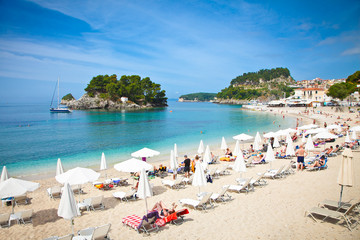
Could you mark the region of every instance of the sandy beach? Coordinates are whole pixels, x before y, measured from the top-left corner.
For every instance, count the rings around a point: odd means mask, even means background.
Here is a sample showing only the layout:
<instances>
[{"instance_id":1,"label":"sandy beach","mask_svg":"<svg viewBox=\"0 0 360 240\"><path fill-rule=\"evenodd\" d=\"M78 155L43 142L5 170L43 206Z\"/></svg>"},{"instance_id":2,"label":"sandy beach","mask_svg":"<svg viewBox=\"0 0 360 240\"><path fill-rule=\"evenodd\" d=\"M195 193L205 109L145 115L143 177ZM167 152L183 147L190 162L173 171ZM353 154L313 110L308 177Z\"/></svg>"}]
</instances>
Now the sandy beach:
<instances>
[{"instance_id":1,"label":"sandy beach","mask_svg":"<svg viewBox=\"0 0 360 240\"><path fill-rule=\"evenodd\" d=\"M188 207L190 213L185 216L185 222L180 225L174 225L168 224L156 233L152 233L146 238L155 239L360 239L360 224L350 231L342 224L314 222L312 218L304 216L305 211L317 206L323 199L339 200L340 187L337 183L337 178L342 155L329 158L328 169L314 172L306 171L299 171L285 178L273 180L267 180L268 184L262 187L255 187L255 191L247 193L239 193L231 192L232 200L228 202L216 204L214 208L206 211L195 210ZM57 211L60 199L53 200L47 196L46 189L55 185L59 185L53 177L48 179L34 180L40 183L40 189L28 194L31 204L16 206L15 212L27 209L34 209L33 224L19 225L13 224L8 228L0 229L0 239L42 239L52 236L61 236L71 233L70 222L57 216ZM121 222L122 218L134 214L143 216L145 211L145 204L144 200L131 201L127 203L114 198L112 194L117 191L122 191L126 192L131 189L131 179L128 186L117 187L111 190L105 191L98 190L90 184L83 185L85 194L80 195L81 200L93 196L104 195L106 209L102 211L84 211L82 215L75 219L75 231L90 227L111 223L111 229L109 235L111 239L143 239L145 235L139 234L134 230L124 226ZM322 127L325 121L328 125L338 121L352 126L359 125L356 121L360 120L357 113L349 113L348 109L343 112L336 112L334 108L323 108L310 109L309 115L304 114L304 108L274 108L266 110L275 114L283 114L285 118L290 115L299 118L300 126L314 121ZM199 189L190 185L180 190L169 189L161 184L161 178L156 177L150 181L154 186L155 195L147 200L150 209L157 202L161 200L169 206L173 201L179 205L177 209L183 208L178 201L183 198L190 198L195 199ZM234 171L230 170L231 174L217 179L201 188L201 191L212 192L220 192L222 186L228 184L236 184L235 179L241 175ZM360 177L355 175L355 186L344 188L343 201L355 201L360 199ZM241 177L254 177L270 168L269 164L262 164L248 169ZM354 173L360 173L360 150L355 150L354 155ZM111 167L107 172L108 178L115 177L129 177L129 174L121 173ZM278 159L271 164L273 169L290 163L290 159ZM344 137L336 140L336 142L325 144L331 146L344 143ZM10 212L12 207L2 206L1 213ZM214 154L223 155L222 151L211 146ZM162 163L168 166L168 161L164 162L159 161L151 163L157 166ZM218 168L227 163L210 165L210 168ZM180 156L187 154L191 157L196 153L180 152ZM298 139L293 145L299 145L302 139ZM165 178L172 179L172 174ZM227 143L233 148L234 144ZM247 143L244 148L249 148ZM103 173L100 180L104 179ZM356 220L360 221L359 215Z\"/></svg>"}]
</instances>

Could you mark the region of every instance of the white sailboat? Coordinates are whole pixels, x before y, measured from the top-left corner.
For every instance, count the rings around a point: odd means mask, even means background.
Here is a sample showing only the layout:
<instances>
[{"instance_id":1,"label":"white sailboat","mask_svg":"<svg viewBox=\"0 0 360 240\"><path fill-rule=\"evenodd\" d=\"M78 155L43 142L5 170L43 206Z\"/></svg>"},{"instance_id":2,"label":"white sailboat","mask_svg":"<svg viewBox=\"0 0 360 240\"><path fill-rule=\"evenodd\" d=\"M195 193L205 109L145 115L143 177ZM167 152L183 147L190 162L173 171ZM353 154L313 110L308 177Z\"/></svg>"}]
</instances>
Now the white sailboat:
<instances>
[{"instance_id":1,"label":"white sailboat","mask_svg":"<svg viewBox=\"0 0 360 240\"><path fill-rule=\"evenodd\" d=\"M68 113L72 112L71 110L66 107L62 107L60 106L59 93L59 77L57 83L57 84L55 88L53 96L50 107L50 112L53 113ZM53 107L52 105L53 105L54 96L55 96L56 89L58 90L57 93L58 97L57 95L57 107Z\"/></svg>"}]
</instances>

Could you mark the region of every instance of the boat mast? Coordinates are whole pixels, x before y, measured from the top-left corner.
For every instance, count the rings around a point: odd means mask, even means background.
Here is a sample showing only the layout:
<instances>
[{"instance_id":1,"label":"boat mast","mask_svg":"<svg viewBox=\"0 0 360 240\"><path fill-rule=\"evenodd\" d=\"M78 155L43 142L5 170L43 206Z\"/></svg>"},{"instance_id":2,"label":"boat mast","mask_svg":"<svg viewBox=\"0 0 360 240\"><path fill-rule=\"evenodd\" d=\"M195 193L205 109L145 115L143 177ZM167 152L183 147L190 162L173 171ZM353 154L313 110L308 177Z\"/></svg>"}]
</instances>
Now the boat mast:
<instances>
[{"instance_id":1,"label":"boat mast","mask_svg":"<svg viewBox=\"0 0 360 240\"><path fill-rule=\"evenodd\" d=\"M59 76L58 78L58 108L59 106Z\"/></svg>"}]
</instances>

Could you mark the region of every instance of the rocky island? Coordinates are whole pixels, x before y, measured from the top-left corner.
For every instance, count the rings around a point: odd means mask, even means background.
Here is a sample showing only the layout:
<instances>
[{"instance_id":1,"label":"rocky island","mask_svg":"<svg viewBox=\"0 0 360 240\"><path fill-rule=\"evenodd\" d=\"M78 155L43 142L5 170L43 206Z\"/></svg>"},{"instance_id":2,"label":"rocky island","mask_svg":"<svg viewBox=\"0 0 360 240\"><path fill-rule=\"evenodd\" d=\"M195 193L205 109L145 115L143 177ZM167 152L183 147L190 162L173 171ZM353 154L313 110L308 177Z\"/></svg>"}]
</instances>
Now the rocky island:
<instances>
[{"instance_id":1,"label":"rocky island","mask_svg":"<svg viewBox=\"0 0 360 240\"><path fill-rule=\"evenodd\" d=\"M163 107L167 107L167 99L165 94L165 90L161 90L161 86L151 81L149 77L143 78L137 75L127 76L123 75L118 81L116 75L98 75L92 79L85 90L87 92L77 101L70 93L63 97L61 103L72 109L95 109L118 110L133 110L145 108Z\"/></svg>"}]
</instances>

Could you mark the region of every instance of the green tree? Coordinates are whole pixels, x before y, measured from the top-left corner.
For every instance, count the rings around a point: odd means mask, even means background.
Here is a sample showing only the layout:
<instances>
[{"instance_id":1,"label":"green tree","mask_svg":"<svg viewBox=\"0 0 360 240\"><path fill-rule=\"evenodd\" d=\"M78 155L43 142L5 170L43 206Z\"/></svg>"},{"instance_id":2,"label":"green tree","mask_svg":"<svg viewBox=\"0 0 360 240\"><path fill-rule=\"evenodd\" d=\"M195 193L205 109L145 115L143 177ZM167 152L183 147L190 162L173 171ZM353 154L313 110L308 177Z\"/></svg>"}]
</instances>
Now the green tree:
<instances>
[{"instance_id":1,"label":"green tree","mask_svg":"<svg viewBox=\"0 0 360 240\"><path fill-rule=\"evenodd\" d=\"M66 95L61 99L64 100L68 100L66 101L70 100L74 100L75 99L71 93L70 93Z\"/></svg>"},{"instance_id":2,"label":"green tree","mask_svg":"<svg viewBox=\"0 0 360 240\"><path fill-rule=\"evenodd\" d=\"M334 98L336 98L342 100L349 96L351 93L355 91L355 85L350 83L345 82L342 83L337 83L331 86L326 94L331 97Z\"/></svg>"},{"instance_id":3,"label":"green tree","mask_svg":"<svg viewBox=\"0 0 360 240\"><path fill-rule=\"evenodd\" d=\"M355 73L349 76L348 77L346 80L347 83L359 84L360 78L360 71L356 71Z\"/></svg>"}]
</instances>

